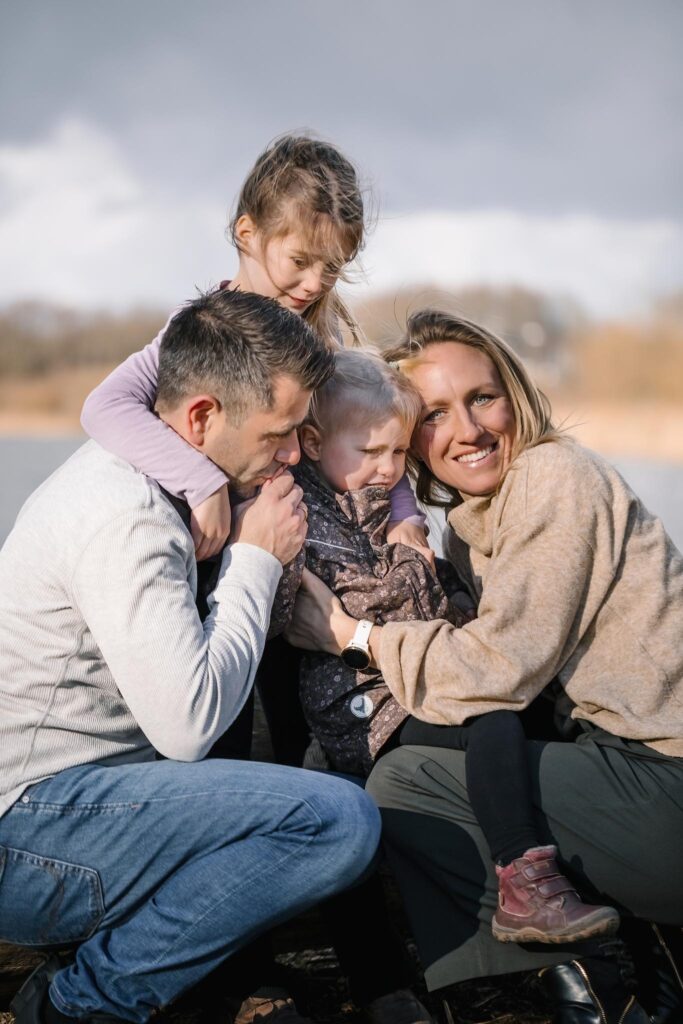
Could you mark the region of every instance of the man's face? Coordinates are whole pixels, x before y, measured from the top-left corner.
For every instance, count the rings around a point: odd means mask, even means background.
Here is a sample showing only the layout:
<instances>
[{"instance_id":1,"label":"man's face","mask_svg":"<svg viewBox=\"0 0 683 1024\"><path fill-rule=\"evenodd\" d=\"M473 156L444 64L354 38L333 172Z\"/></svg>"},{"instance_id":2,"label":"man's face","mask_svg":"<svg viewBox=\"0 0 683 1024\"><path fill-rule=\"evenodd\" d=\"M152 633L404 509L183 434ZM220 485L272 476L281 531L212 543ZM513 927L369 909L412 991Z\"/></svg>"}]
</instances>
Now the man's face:
<instances>
[{"instance_id":1,"label":"man's face","mask_svg":"<svg viewBox=\"0 0 683 1024\"><path fill-rule=\"evenodd\" d=\"M229 477L230 489L248 498L260 486L284 467L292 466L299 461L300 451L297 430L307 415L311 392L304 390L294 378L283 374L274 379L273 402L271 409L255 409L247 413L240 425L235 427L223 409L215 418L202 449Z\"/></svg>"}]
</instances>

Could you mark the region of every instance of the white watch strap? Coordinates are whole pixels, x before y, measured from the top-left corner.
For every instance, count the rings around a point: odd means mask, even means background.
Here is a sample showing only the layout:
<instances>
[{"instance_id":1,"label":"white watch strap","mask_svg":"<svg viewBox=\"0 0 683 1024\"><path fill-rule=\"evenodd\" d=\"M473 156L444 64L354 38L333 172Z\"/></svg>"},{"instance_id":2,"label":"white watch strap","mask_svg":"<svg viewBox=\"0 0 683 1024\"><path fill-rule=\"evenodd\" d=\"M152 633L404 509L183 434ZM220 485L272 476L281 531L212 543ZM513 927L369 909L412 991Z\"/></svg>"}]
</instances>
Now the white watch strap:
<instances>
[{"instance_id":1,"label":"white watch strap","mask_svg":"<svg viewBox=\"0 0 683 1024\"><path fill-rule=\"evenodd\" d=\"M367 649L369 645L369 637L374 624L370 621L365 619L359 621L354 633L351 643L352 646Z\"/></svg>"}]
</instances>

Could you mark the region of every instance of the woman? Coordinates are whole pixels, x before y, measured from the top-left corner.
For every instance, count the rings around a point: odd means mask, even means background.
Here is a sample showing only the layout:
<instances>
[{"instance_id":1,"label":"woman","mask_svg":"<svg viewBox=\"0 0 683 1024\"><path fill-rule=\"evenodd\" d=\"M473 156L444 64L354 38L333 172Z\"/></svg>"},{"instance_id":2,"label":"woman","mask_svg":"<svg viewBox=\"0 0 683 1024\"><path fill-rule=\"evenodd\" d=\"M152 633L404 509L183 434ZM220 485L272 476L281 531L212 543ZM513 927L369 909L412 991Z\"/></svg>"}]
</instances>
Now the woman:
<instances>
[{"instance_id":1,"label":"woman","mask_svg":"<svg viewBox=\"0 0 683 1024\"><path fill-rule=\"evenodd\" d=\"M383 757L368 783L383 811L386 840L406 902L431 989L466 979L538 967L557 1008L556 1022L638 1022L683 1020L680 957L683 892L680 865L683 829L683 561L658 520L646 510L608 463L557 432L552 424L548 404L513 353L499 339L476 325L438 312L424 311L412 317L403 343L388 356L419 388L425 408L413 441L418 498L450 507L444 548L478 602L478 618L459 630L442 621L397 623L371 629L368 651L397 699L415 716L436 724L458 723L491 710L552 707L565 742L529 738L527 745L538 825L547 842L558 845L576 882L627 917L622 933L636 951L640 999L652 1018L626 993L617 964L598 946L535 948L499 944L491 938L490 920L496 906L496 874L468 800L462 751L402 746ZM307 579L290 637L295 644L338 654L351 642L357 625L318 580Z\"/></svg>"}]
</instances>

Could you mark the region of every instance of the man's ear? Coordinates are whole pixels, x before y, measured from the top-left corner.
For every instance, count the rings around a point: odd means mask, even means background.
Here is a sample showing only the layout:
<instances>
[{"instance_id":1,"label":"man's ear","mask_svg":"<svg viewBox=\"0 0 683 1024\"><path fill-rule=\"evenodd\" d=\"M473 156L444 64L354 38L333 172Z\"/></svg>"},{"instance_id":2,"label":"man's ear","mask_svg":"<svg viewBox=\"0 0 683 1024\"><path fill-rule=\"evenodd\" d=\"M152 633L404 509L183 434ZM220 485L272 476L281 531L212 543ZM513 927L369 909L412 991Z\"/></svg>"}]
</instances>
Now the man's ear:
<instances>
[{"instance_id":1,"label":"man's ear","mask_svg":"<svg viewBox=\"0 0 683 1024\"><path fill-rule=\"evenodd\" d=\"M234 236L237 247L239 251L248 255L253 255L255 246L258 241L258 230L251 216L247 214L243 214L238 219L235 225Z\"/></svg>"},{"instance_id":2,"label":"man's ear","mask_svg":"<svg viewBox=\"0 0 683 1024\"><path fill-rule=\"evenodd\" d=\"M202 447L206 442L207 437L221 410L221 404L214 396L206 395L193 396L188 404L185 412L188 434L187 441L198 447Z\"/></svg>"},{"instance_id":3,"label":"man's ear","mask_svg":"<svg viewBox=\"0 0 683 1024\"><path fill-rule=\"evenodd\" d=\"M322 441L321 434L317 427L311 424L305 423L299 429L299 436L300 446L309 459L316 461L320 461L320 452Z\"/></svg>"}]
</instances>

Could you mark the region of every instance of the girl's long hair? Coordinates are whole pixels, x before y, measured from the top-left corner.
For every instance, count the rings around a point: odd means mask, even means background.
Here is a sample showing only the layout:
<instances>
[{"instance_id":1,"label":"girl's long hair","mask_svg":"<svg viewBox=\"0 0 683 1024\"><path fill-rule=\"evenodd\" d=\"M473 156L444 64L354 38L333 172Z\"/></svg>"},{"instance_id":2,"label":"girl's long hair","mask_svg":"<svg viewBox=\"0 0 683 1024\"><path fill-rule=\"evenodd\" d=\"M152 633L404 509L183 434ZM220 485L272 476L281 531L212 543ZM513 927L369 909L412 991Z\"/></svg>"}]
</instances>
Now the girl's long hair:
<instances>
[{"instance_id":1,"label":"girl's long hair","mask_svg":"<svg viewBox=\"0 0 683 1024\"><path fill-rule=\"evenodd\" d=\"M355 168L335 147L312 136L287 134L275 139L258 158L243 185L228 226L228 234L237 249L236 223L245 214L251 218L265 242L293 231L302 235L309 251L334 268L337 277L345 280L344 267L361 252L365 239L365 216L363 196ZM360 344L363 333L334 286L307 309L302 315L327 342L340 344L342 323L347 327L355 343Z\"/></svg>"}]
</instances>

